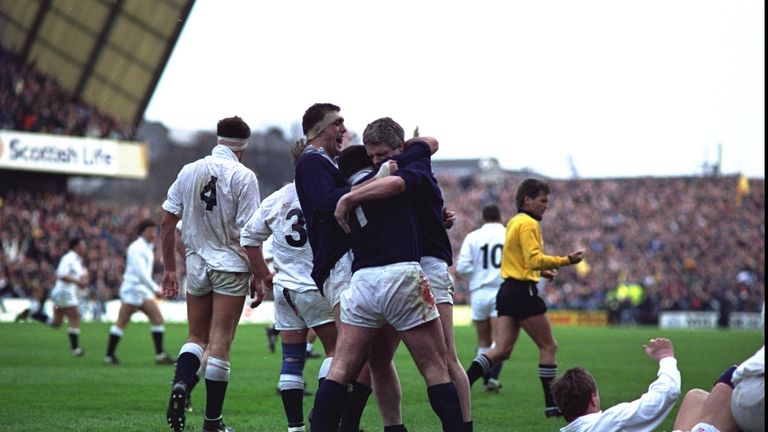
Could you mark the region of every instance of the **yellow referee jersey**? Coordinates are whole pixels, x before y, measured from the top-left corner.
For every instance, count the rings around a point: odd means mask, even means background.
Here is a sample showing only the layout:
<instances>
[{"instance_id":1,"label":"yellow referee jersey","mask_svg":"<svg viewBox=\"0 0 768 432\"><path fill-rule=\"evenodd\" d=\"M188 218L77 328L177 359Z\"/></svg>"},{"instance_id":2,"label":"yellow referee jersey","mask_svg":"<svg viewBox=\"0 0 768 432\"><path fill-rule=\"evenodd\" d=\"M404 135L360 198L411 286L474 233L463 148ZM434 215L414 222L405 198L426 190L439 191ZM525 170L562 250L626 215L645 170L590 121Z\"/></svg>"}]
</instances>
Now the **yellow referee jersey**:
<instances>
[{"instance_id":1,"label":"yellow referee jersey","mask_svg":"<svg viewBox=\"0 0 768 432\"><path fill-rule=\"evenodd\" d=\"M539 281L541 270L556 269L569 264L568 256L546 256L543 251L544 247L539 222L528 214L521 212L509 220L506 231L506 235L503 252L501 272L504 279L511 278L522 281Z\"/></svg>"}]
</instances>

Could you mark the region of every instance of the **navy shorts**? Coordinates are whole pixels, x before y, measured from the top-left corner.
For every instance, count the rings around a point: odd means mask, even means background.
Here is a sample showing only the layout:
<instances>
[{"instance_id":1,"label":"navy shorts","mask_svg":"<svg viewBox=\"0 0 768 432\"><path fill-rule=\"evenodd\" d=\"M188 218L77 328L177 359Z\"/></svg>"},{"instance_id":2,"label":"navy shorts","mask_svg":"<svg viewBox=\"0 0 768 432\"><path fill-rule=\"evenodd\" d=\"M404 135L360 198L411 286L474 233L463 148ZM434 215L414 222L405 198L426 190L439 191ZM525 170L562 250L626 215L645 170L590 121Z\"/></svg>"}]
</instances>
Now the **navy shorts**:
<instances>
[{"instance_id":1,"label":"navy shorts","mask_svg":"<svg viewBox=\"0 0 768 432\"><path fill-rule=\"evenodd\" d=\"M538 296L538 289L535 282L531 281L521 281L513 279L505 279L498 292L496 302L496 306L499 316L510 316L518 320L522 320L531 316L545 314L547 311L546 303Z\"/></svg>"}]
</instances>

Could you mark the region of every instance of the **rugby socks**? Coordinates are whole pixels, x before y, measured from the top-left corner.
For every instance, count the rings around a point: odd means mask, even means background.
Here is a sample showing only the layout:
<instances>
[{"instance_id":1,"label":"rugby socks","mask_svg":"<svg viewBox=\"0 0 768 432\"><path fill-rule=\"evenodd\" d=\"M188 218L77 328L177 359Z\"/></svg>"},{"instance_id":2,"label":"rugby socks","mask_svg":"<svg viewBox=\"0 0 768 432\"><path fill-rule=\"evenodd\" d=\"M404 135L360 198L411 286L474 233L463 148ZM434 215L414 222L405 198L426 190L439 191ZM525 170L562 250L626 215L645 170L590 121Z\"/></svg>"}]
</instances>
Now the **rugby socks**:
<instances>
[{"instance_id":1,"label":"rugby socks","mask_svg":"<svg viewBox=\"0 0 768 432\"><path fill-rule=\"evenodd\" d=\"M549 365L539 364L538 374L541 381L544 393L545 401L545 406L547 409L552 408L556 408L557 406L551 394L550 387L550 383L553 381L557 374L557 365Z\"/></svg>"},{"instance_id":2,"label":"rugby socks","mask_svg":"<svg viewBox=\"0 0 768 432\"><path fill-rule=\"evenodd\" d=\"M476 353L478 356L485 353L490 350L490 347L478 347ZM483 380L484 384L488 384L488 379L491 378L491 372L487 374L483 375Z\"/></svg>"},{"instance_id":3,"label":"rugby socks","mask_svg":"<svg viewBox=\"0 0 768 432\"><path fill-rule=\"evenodd\" d=\"M470 419L470 421L464 423L464 432L473 432L473 423Z\"/></svg>"},{"instance_id":4,"label":"rugby socks","mask_svg":"<svg viewBox=\"0 0 768 432\"><path fill-rule=\"evenodd\" d=\"M362 415L372 390L370 386L352 380L349 385L352 389L342 415L339 432L359 432L360 423Z\"/></svg>"},{"instance_id":5,"label":"rugby socks","mask_svg":"<svg viewBox=\"0 0 768 432\"><path fill-rule=\"evenodd\" d=\"M123 335L123 330L115 325L110 326L110 333L106 355L107 357L113 357L117 346Z\"/></svg>"},{"instance_id":6,"label":"rugby socks","mask_svg":"<svg viewBox=\"0 0 768 432\"><path fill-rule=\"evenodd\" d=\"M432 409L439 416L442 426L444 432L464 432L464 423L461 412L461 408L457 391L453 381L442 384L432 385L427 388L428 396Z\"/></svg>"},{"instance_id":7,"label":"rugby socks","mask_svg":"<svg viewBox=\"0 0 768 432\"><path fill-rule=\"evenodd\" d=\"M305 347L303 343L295 344L282 343L282 361L281 372L278 385L283 403L289 429L296 428L304 426L303 413L303 392L304 386L303 371L305 363Z\"/></svg>"},{"instance_id":8,"label":"rugby socks","mask_svg":"<svg viewBox=\"0 0 768 432\"><path fill-rule=\"evenodd\" d=\"M384 432L408 432L406 428L403 424L398 425L385 426L384 428Z\"/></svg>"},{"instance_id":9,"label":"rugby socks","mask_svg":"<svg viewBox=\"0 0 768 432\"><path fill-rule=\"evenodd\" d=\"M318 374L318 384L321 385L329 373L333 358L334 357L326 357L323 361L319 369Z\"/></svg>"},{"instance_id":10,"label":"rugby socks","mask_svg":"<svg viewBox=\"0 0 768 432\"><path fill-rule=\"evenodd\" d=\"M163 343L165 329L164 325L153 325L151 328L151 333L156 353L158 355L164 352Z\"/></svg>"},{"instance_id":11,"label":"rugby socks","mask_svg":"<svg viewBox=\"0 0 768 432\"><path fill-rule=\"evenodd\" d=\"M71 347L72 350L76 350L79 346L79 340L80 330L75 328L69 327L68 330L68 335Z\"/></svg>"},{"instance_id":12,"label":"rugby socks","mask_svg":"<svg viewBox=\"0 0 768 432\"><path fill-rule=\"evenodd\" d=\"M470 366L466 372L469 379L470 386L476 381L480 378L487 374L491 371L492 367L490 359L484 354L479 354L472 362Z\"/></svg>"},{"instance_id":13,"label":"rugby socks","mask_svg":"<svg viewBox=\"0 0 768 432\"><path fill-rule=\"evenodd\" d=\"M211 421L216 421L221 420L223 404L230 376L230 362L215 357L209 356L205 374L206 384L206 403L205 416L206 422Z\"/></svg>"},{"instance_id":14,"label":"rugby socks","mask_svg":"<svg viewBox=\"0 0 768 432\"><path fill-rule=\"evenodd\" d=\"M199 379L197 376L197 371L199 370L204 352L202 347L194 343L187 342L181 348L177 360L175 375L173 382L175 383L181 381L185 383L188 389L192 389Z\"/></svg>"},{"instance_id":15,"label":"rugby socks","mask_svg":"<svg viewBox=\"0 0 768 432\"><path fill-rule=\"evenodd\" d=\"M722 383L728 385L733 389L734 385L732 380L733 378L733 374L738 366L734 365L725 370L718 378L713 384L713 388L717 383Z\"/></svg>"},{"instance_id":16,"label":"rugby socks","mask_svg":"<svg viewBox=\"0 0 768 432\"><path fill-rule=\"evenodd\" d=\"M340 383L329 379L324 379L316 394L311 417L311 425L310 430L313 432L337 432L339 428L339 423L348 398L347 388Z\"/></svg>"},{"instance_id":17,"label":"rugby socks","mask_svg":"<svg viewBox=\"0 0 768 432\"><path fill-rule=\"evenodd\" d=\"M503 362L500 362L492 368L488 375L487 374L488 378L498 380L502 368Z\"/></svg>"}]
</instances>

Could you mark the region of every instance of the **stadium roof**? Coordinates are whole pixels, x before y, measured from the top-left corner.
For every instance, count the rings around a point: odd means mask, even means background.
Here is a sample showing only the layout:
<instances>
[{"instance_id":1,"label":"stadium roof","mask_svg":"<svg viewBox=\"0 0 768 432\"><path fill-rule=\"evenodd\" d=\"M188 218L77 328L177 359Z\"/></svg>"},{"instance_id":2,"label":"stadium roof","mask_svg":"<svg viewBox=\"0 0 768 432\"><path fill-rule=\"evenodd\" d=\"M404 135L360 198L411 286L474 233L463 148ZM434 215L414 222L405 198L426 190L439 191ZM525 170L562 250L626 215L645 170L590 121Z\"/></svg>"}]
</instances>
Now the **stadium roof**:
<instances>
[{"instance_id":1,"label":"stadium roof","mask_svg":"<svg viewBox=\"0 0 768 432\"><path fill-rule=\"evenodd\" d=\"M12 0L0 2L0 43L5 50L16 53L42 73L51 75L76 98L121 121L136 125L140 122L147 105L195 1L193 0Z\"/></svg>"}]
</instances>

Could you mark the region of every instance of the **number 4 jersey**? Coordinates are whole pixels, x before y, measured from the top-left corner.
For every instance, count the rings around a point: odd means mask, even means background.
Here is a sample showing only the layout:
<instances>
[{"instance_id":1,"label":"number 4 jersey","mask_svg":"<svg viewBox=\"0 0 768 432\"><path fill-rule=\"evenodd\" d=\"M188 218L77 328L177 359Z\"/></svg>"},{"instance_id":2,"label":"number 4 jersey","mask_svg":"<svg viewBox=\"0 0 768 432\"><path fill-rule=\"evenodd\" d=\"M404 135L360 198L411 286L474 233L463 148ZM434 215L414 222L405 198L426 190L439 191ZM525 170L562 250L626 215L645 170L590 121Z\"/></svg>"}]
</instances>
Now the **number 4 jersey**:
<instances>
[{"instance_id":1,"label":"number 4 jersey","mask_svg":"<svg viewBox=\"0 0 768 432\"><path fill-rule=\"evenodd\" d=\"M246 225L241 234L241 246L260 246L271 235L273 236L272 245L273 265L276 272L273 283L283 288L300 292L317 289L311 277L312 265L312 253L308 240L305 221L297 195L294 183L289 183L263 200L259 209Z\"/></svg>"},{"instance_id":2,"label":"number 4 jersey","mask_svg":"<svg viewBox=\"0 0 768 432\"><path fill-rule=\"evenodd\" d=\"M224 146L218 145L213 148L211 155L184 166L169 189L167 198L161 207L166 211L178 216L183 220L182 241L189 251L200 256L210 269L227 272L250 272L249 262L244 250L240 245L240 231L259 208L260 196L256 175L241 163L230 149Z\"/></svg>"}]
</instances>

